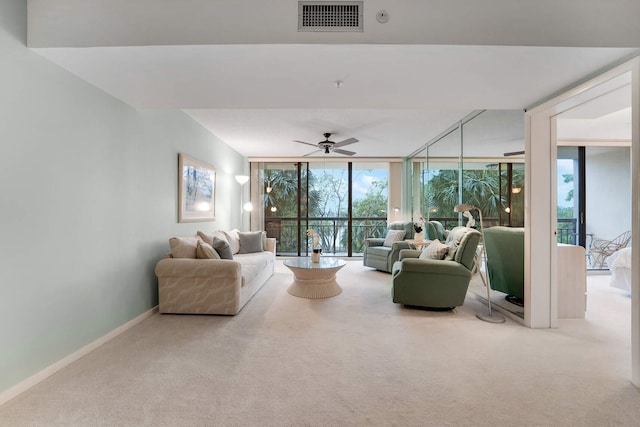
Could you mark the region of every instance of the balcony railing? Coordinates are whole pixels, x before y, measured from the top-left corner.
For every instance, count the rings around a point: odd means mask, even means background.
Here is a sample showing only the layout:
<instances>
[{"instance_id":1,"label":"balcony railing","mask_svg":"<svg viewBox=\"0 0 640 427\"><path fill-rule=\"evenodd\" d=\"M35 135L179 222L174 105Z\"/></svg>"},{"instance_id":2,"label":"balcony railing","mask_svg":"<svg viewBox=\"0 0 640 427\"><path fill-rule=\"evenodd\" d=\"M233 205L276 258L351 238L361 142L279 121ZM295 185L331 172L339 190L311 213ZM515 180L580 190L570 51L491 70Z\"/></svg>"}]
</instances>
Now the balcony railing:
<instances>
[{"instance_id":1,"label":"balcony railing","mask_svg":"<svg viewBox=\"0 0 640 427\"><path fill-rule=\"evenodd\" d=\"M306 229L312 229L318 234L323 253L328 255L343 256L348 256L348 222L346 218L335 217L309 218L308 221L281 217L270 217L265 220L267 236L276 238L277 242L276 250L278 255L291 256L298 256L298 222L301 222L301 245L300 254L307 255L311 252L311 239L306 236ZM378 217L358 217L352 219L352 256L361 256L364 250L364 239L372 237L384 237L387 229L387 219ZM577 230L577 219L558 219L558 243L576 244ZM441 222L446 229L450 229L458 225L458 217L433 217L429 219ZM488 228L499 224L499 220L495 218L483 218L483 227Z\"/></svg>"},{"instance_id":2,"label":"balcony railing","mask_svg":"<svg viewBox=\"0 0 640 427\"><path fill-rule=\"evenodd\" d=\"M558 228L557 242L560 243L575 245L577 244L577 220L574 218L565 219L559 217L558 222L557 230Z\"/></svg>"},{"instance_id":3,"label":"balcony railing","mask_svg":"<svg viewBox=\"0 0 640 427\"><path fill-rule=\"evenodd\" d=\"M267 236L277 239L276 251L278 255L298 256L298 223L301 223L301 243L300 254L307 255L311 252L311 239L306 236L306 229L312 229L318 234L324 254L339 256L347 256L349 252L348 231L348 222L347 218L335 217L310 218L302 220L292 218L270 217L265 220ZM364 239L371 237L384 237L387 229L387 219L383 217L353 217L352 222L352 255L357 256L362 255L364 248Z\"/></svg>"}]
</instances>

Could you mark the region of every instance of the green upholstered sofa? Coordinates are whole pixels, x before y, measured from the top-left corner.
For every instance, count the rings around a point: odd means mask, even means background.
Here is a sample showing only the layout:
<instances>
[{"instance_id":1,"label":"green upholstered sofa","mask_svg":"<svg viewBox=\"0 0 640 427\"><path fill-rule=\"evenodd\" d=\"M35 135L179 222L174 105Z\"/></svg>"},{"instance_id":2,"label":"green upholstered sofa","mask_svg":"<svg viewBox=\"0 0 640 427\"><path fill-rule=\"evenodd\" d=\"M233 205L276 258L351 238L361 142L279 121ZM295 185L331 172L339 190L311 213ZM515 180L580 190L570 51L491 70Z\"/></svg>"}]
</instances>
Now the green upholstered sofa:
<instances>
[{"instance_id":1,"label":"green upholstered sofa","mask_svg":"<svg viewBox=\"0 0 640 427\"><path fill-rule=\"evenodd\" d=\"M409 244L405 241L394 242L391 246L382 246L386 238L367 238L364 242L365 246L363 256L363 262L364 266L372 267L390 273L394 263L399 259L399 254L402 249L409 249ZM390 223L387 230L404 230L405 234L404 239L413 239L414 233L413 221L403 222L399 221Z\"/></svg>"},{"instance_id":2,"label":"green upholstered sofa","mask_svg":"<svg viewBox=\"0 0 640 427\"><path fill-rule=\"evenodd\" d=\"M460 226L451 230L445 243L453 248L444 260L419 259L420 250L402 250L398 261L393 265L392 290L392 296L393 302L407 305L441 309L445 308L449 309L463 305L471 277L474 259L481 234L476 230Z\"/></svg>"},{"instance_id":3,"label":"green upholstered sofa","mask_svg":"<svg viewBox=\"0 0 640 427\"><path fill-rule=\"evenodd\" d=\"M521 304L524 299L524 228L517 228L498 226L486 228L484 232L485 242L484 242L487 258L487 269L491 288L504 293L508 296L516 297L517 301ZM513 302L512 298L507 299Z\"/></svg>"}]
</instances>

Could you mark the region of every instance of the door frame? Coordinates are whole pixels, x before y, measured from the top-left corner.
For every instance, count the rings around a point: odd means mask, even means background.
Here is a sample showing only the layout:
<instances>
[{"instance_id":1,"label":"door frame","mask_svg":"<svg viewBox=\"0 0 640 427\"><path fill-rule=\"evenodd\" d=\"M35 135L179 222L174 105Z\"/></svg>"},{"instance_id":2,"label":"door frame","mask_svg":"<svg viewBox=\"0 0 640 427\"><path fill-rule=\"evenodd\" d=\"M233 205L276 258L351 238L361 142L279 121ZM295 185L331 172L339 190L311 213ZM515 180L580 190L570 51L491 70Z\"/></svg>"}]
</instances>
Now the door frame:
<instances>
[{"instance_id":1,"label":"door frame","mask_svg":"<svg viewBox=\"0 0 640 427\"><path fill-rule=\"evenodd\" d=\"M525 116L526 211L525 218L525 325L532 328L553 328L558 326L557 309L557 299L556 226L557 222L556 199L556 176L557 150L556 119L557 115L585 102L589 101L611 90L616 78L629 73L632 87L632 142L631 146L632 210L632 285L631 348L631 383L640 387L640 57L636 57L570 89L565 92L526 111Z\"/></svg>"}]
</instances>

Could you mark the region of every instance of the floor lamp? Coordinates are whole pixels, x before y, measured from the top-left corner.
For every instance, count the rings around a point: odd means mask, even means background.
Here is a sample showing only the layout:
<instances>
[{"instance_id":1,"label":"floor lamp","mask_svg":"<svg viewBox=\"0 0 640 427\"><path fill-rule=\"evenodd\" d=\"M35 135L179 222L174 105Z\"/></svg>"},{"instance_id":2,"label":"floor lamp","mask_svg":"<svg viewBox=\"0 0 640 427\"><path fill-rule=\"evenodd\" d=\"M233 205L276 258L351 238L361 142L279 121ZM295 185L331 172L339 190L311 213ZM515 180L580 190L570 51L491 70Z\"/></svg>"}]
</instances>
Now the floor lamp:
<instances>
[{"instance_id":1,"label":"floor lamp","mask_svg":"<svg viewBox=\"0 0 640 427\"><path fill-rule=\"evenodd\" d=\"M464 212L472 210L477 210L479 215L480 228L482 240L482 247L480 253L477 257L476 265L477 267L478 273L483 281L487 290L487 294L488 314L486 315L477 314L476 316L481 320L492 323L501 323L505 322L505 318L499 313L494 313L492 310L490 295L491 288L488 273L486 277L486 281L480 268L480 263L483 259L487 269L487 260L485 246L485 240L482 214L481 209L473 205L459 204L454 207L454 212Z\"/></svg>"},{"instance_id":2,"label":"floor lamp","mask_svg":"<svg viewBox=\"0 0 640 427\"><path fill-rule=\"evenodd\" d=\"M251 202L243 203L244 197L244 193L245 192L241 191L241 215L242 227L244 227L244 220L243 222L244 215L244 211L250 212L253 208L253 207ZM242 187L248 182L250 177L245 175L236 175L235 178L236 180L241 186Z\"/></svg>"}]
</instances>

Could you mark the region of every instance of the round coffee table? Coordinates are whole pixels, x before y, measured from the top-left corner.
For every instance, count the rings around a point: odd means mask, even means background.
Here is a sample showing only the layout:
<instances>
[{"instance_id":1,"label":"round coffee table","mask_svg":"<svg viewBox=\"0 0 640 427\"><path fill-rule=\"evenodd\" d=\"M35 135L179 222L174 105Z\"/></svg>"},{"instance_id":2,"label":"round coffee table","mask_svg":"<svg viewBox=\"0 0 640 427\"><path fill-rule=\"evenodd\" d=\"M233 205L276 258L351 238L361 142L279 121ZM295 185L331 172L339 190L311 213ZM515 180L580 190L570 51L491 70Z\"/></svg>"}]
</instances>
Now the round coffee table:
<instances>
[{"instance_id":1,"label":"round coffee table","mask_svg":"<svg viewBox=\"0 0 640 427\"><path fill-rule=\"evenodd\" d=\"M321 257L319 263L313 263L309 257L299 257L285 260L283 264L293 272L294 276L293 282L288 289L288 293L297 297L314 299L332 297L340 294L343 291L336 281L336 272L346 265L345 261L340 259L327 257Z\"/></svg>"}]
</instances>

